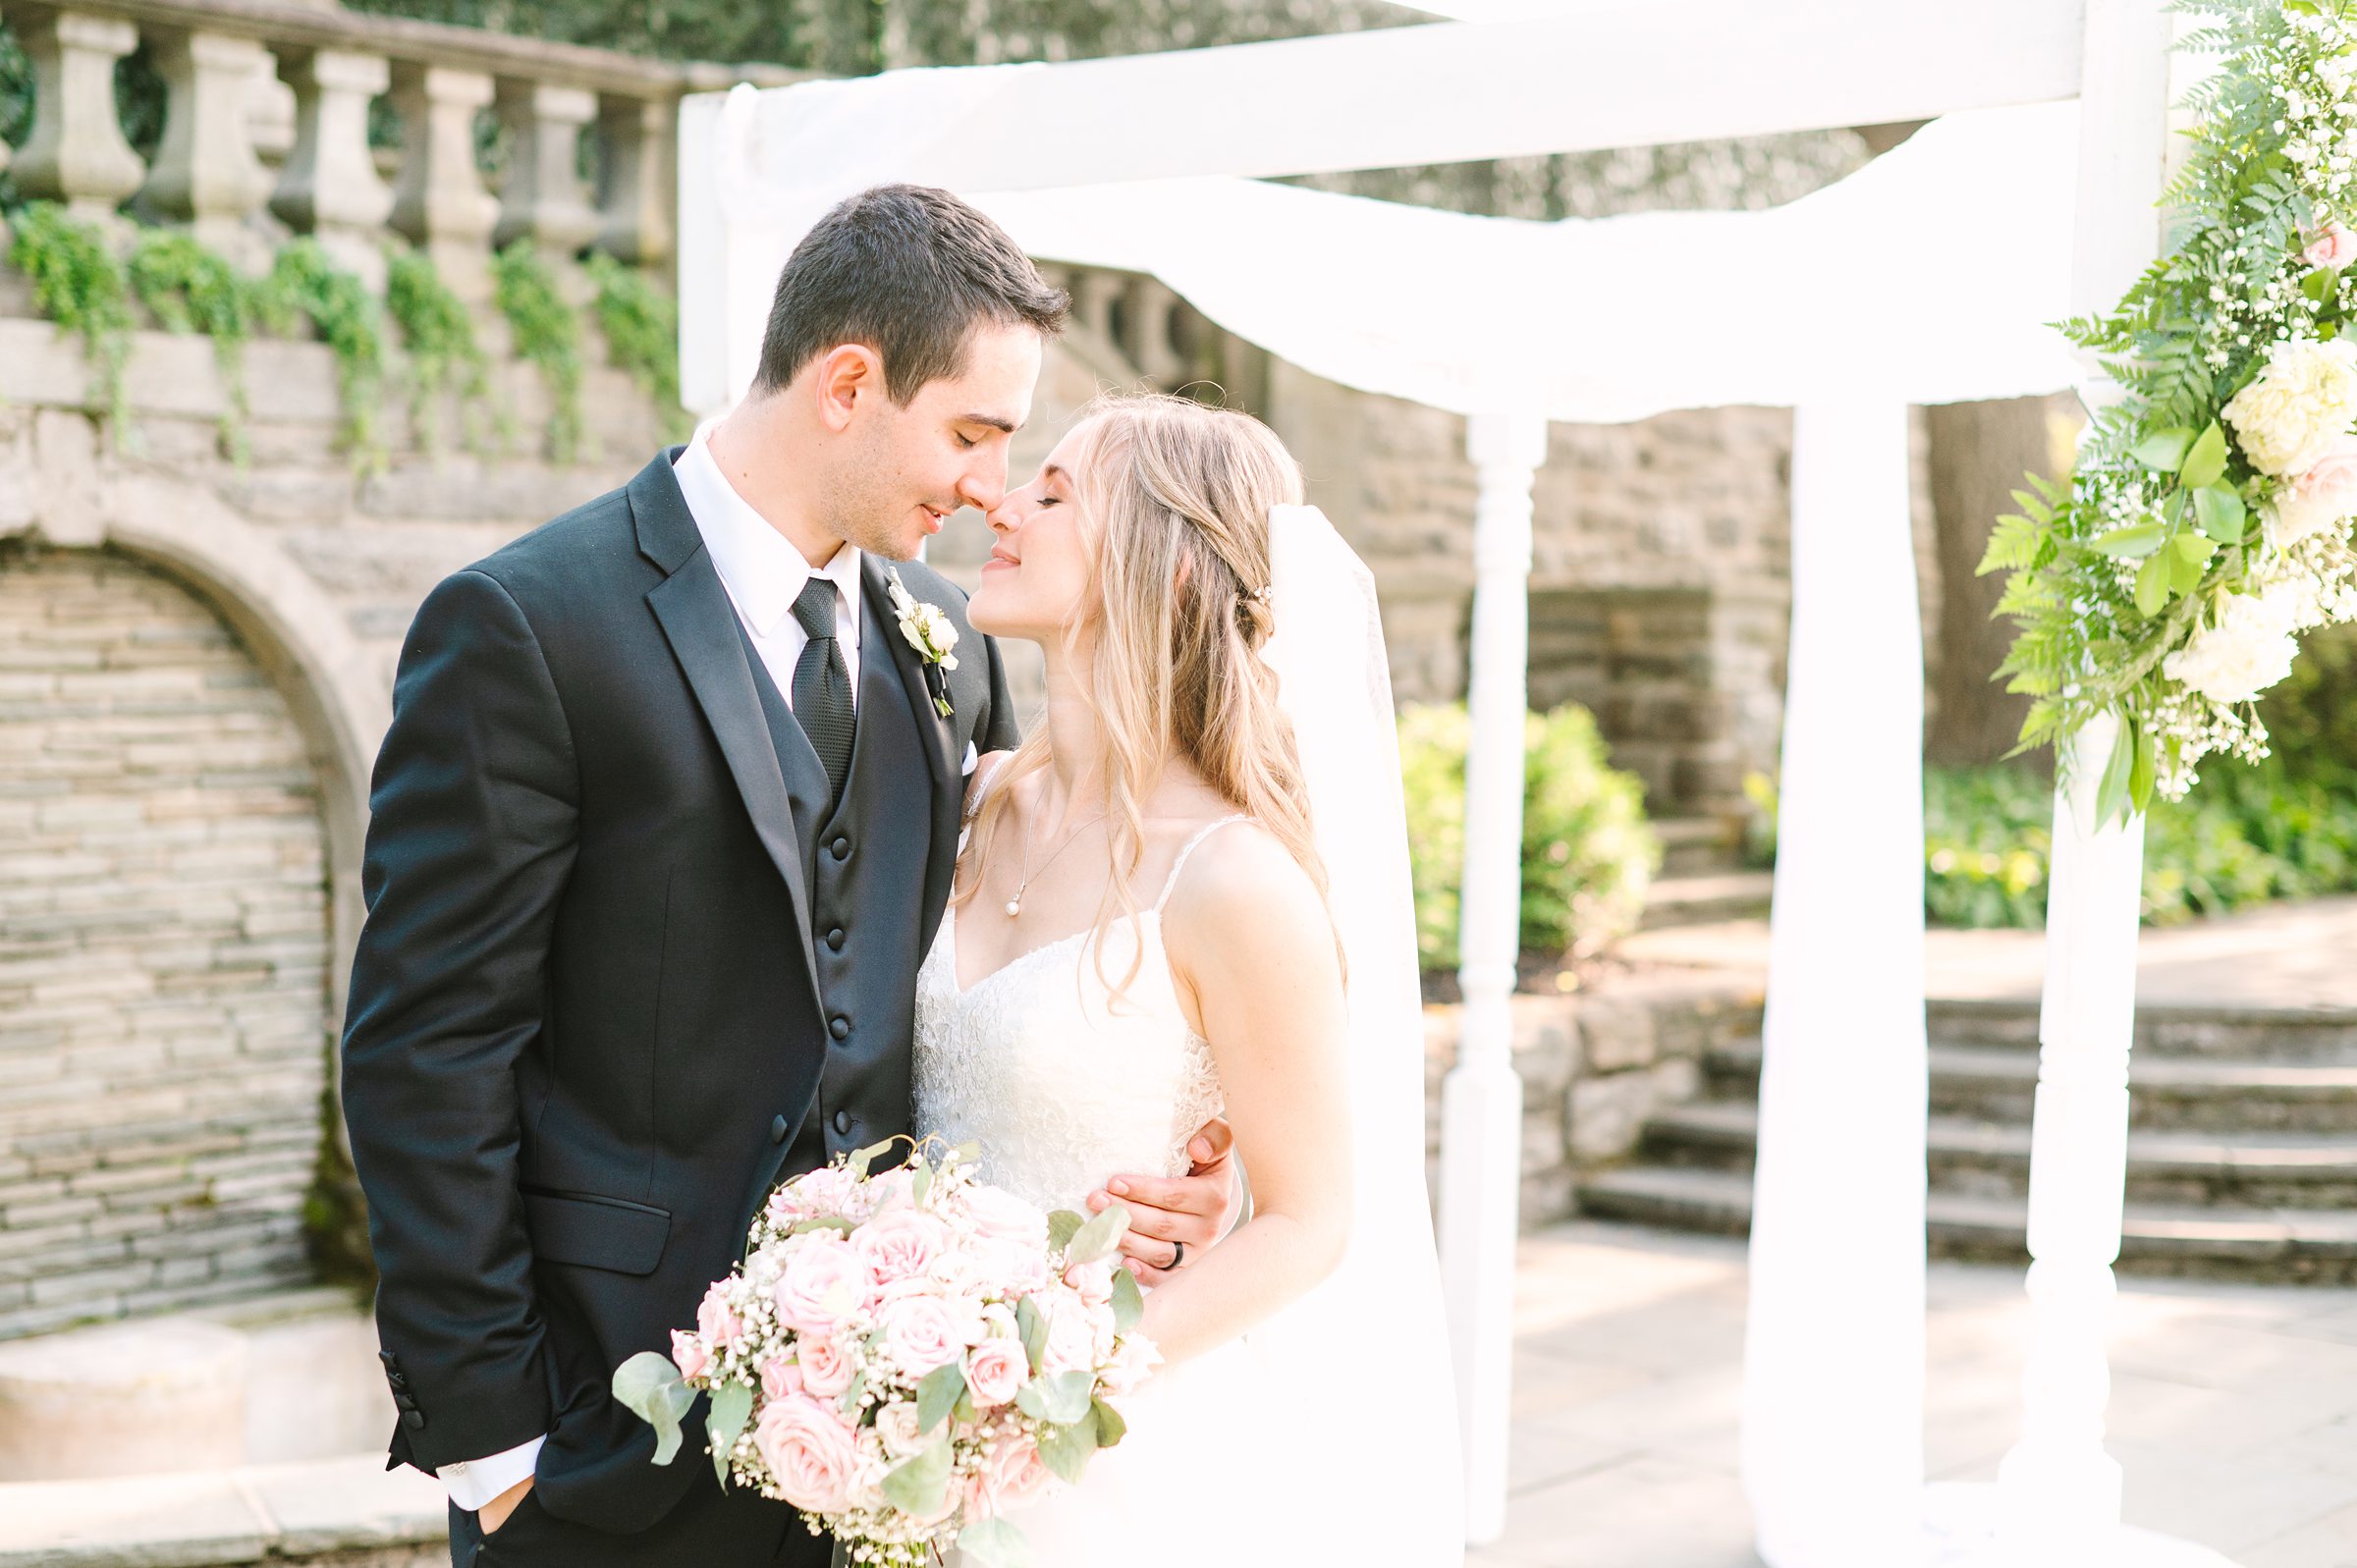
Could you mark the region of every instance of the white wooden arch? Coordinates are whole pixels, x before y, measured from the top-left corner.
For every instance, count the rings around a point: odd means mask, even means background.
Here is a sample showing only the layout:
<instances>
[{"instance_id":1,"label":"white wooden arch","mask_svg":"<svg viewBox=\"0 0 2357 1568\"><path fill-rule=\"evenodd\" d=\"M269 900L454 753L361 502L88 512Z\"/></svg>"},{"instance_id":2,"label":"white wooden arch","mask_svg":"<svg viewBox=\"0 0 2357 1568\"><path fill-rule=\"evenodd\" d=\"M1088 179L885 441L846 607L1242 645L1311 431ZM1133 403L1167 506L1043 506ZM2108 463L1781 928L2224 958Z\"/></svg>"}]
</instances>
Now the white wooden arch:
<instances>
[{"instance_id":1,"label":"white wooden arch","mask_svg":"<svg viewBox=\"0 0 2357 1568\"><path fill-rule=\"evenodd\" d=\"M1920 639L1907 519L1904 395L1864 385L1796 407L1793 463L1793 618L1744 1406L1744 1475L1761 1553L1774 1568L1885 1568L1915 1562L2216 1564L2216 1555L2119 1527L2118 1468L2103 1450L2103 1317L2118 1243L2140 824L2089 838L2059 800L2030 1222L2037 1325L2022 1435L1996 1488L1922 1490L1925 1050L1921 948ZM1617 0L1562 0L1552 15L1057 65L916 73L767 90L752 109L690 97L681 124L682 372L690 407L715 412L747 386L777 268L806 226L848 189L901 178L978 194L1202 177L1245 178L1444 162L1898 121L2075 98L2081 103L2068 309L2107 308L2158 251L2170 74L2164 0L1690 0L1674 8ZM1441 1220L1465 1442L1469 1539L1490 1541L1503 1529L1520 1090L1510 1064L1532 479L1544 452L1545 411L1502 385L1495 402L1468 406L1468 453L1478 472L1460 1055L1446 1089ZM873 110L917 85L934 112L915 137L880 126ZM1137 105L1215 105L1217 131L1135 113ZM1292 255L1290 267L1346 267L1347 256Z\"/></svg>"}]
</instances>

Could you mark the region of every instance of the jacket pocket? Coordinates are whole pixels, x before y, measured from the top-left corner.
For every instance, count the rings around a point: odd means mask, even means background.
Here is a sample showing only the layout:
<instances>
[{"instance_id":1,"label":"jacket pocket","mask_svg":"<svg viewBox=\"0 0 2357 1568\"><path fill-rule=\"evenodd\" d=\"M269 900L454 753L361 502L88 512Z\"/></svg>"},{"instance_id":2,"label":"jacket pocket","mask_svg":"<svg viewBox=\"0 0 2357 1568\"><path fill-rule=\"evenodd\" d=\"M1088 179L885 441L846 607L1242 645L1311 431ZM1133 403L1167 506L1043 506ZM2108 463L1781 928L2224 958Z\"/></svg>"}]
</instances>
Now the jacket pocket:
<instances>
[{"instance_id":1,"label":"jacket pocket","mask_svg":"<svg viewBox=\"0 0 2357 1568\"><path fill-rule=\"evenodd\" d=\"M581 1266L635 1275L650 1274L660 1263L672 1219L669 1211L598 1195L526 1190L523 1194L527 1229L536 1261Z\"/></svg>"}]
</instances>

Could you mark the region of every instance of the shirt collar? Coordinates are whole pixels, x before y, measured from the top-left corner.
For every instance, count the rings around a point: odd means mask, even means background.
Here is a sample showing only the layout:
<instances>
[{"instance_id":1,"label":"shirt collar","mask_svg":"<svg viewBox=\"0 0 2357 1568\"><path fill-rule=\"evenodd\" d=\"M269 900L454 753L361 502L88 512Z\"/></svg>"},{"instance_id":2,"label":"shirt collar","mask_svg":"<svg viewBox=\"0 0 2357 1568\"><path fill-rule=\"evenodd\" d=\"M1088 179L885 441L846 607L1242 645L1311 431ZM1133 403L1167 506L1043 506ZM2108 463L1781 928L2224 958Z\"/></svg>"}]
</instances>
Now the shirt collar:
<instances>
[{"instance_id":1,"label":"shirt collar","mask_svg":"<svg viewBox=\"0 0 2357 1568\"><path fill-rule=\"evenodd\" d=\"M708 427L698 430L675 465L676 479L729 596L755 635L777 635L814 571L805 557L738 494L708 450ZM860 552L847 542L816 574L833 581L838 589L838 622L848 619L855 629L860 588Z\"/></svg>"}]
</instances>

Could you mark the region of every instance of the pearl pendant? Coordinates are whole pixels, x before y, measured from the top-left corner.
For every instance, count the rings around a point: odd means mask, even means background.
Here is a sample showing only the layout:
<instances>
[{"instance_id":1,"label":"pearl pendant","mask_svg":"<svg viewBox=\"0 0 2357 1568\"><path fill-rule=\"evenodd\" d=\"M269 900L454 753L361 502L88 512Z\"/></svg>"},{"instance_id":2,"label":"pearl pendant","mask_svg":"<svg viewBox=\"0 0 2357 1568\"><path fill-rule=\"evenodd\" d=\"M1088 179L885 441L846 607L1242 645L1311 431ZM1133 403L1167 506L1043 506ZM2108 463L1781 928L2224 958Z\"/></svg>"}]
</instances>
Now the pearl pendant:
<instances>
[{"instance_id":1,"label":"pearl pendant","mask_svg":"<svg viewBox=\"0 0 2357 1568\"><path fill-rule=\"evenodd\" d=\"M1019 916L1020 908L1020 900L1010 900L1005 906L1005 913L1011 919Z\"/></svg>"}]
</instances>

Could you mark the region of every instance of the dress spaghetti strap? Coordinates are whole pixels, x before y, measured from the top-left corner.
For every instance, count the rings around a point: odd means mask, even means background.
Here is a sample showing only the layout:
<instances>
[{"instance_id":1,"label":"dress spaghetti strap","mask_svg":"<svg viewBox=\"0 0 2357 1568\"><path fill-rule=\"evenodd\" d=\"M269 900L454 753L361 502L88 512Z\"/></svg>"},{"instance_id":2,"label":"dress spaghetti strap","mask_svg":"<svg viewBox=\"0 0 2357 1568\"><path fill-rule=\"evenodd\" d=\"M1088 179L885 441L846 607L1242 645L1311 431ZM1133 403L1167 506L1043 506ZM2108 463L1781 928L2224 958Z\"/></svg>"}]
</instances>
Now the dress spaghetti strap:
<instances>
[{"instance_id":1,"label":"dress spaghetti strap","mask_svg":"<svg viewBox=\"0 0 2357 1568\"><path fill-rule=\"evenodd\" d=\"M1176 889L1182 868L1197 846L1215 833L1232 824L1250 820L1246 814L1238 813L1209 824L1193 835L1181 848L1174 863L1161 894L1152 907L1152 912L1158 915L1162 913Z\"/></svg>"}]
</instances>

